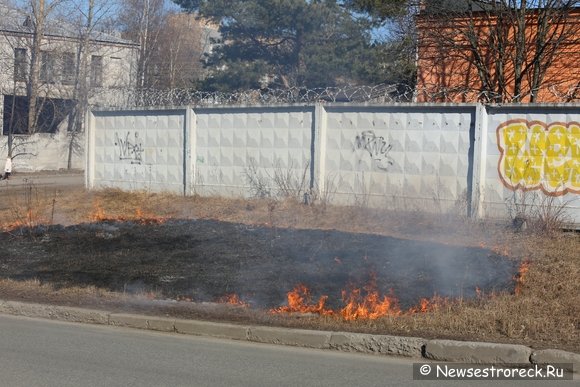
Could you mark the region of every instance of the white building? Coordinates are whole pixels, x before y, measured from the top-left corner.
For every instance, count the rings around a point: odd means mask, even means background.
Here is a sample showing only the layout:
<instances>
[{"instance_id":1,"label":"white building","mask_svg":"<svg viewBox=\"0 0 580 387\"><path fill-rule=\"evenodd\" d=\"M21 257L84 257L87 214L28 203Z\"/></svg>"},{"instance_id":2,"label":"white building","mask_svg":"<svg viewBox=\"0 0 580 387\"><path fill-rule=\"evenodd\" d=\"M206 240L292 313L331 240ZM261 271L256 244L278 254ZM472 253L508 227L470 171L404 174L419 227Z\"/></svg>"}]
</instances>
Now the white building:
<instances>
[{"instance_id":1,"label":"white building","mask_svg":"<svg viewBox=\"0 0 580 387\"><path fill-rule=\"evenodd\" d=\"M81 27L62 20L47 20L40 51L38 93L38 117L34 135L28 133L28 103L27 92L33 43L34 25L32 16L21 10L0 3L0 114L3 128L0 138L0 159L4 159L8 152L8 137L11 132L13 140L14 171L24 171L67 168L70 150L73 168L84 168L83 146L71 145L71 137L67 130L67 116L76 102L75 85L79 80L78 72L82 67L78 65L80 59ZM114 90L134 87L138 44L110 34L91 30L86 52L88 97L92 104L103 102Z\"/></svg>"}]
</instances>

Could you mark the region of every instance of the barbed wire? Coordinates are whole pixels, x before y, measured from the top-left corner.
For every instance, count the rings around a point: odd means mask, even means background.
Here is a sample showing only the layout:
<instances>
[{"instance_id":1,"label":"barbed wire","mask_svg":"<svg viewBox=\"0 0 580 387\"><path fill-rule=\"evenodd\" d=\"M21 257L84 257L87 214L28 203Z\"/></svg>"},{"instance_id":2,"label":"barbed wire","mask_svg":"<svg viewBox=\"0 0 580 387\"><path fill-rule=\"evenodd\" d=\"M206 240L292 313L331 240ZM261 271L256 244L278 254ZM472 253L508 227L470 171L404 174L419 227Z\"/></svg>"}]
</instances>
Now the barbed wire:
<instances>
[{"instance_id":1,"label":"barbed wire","mask_svg":"<svg viewBox=\"0 0 580 387\"><path fill-rule=\"evenodd\" d=\"M413 88L405 84L380 84L372 86L345 86L308 89L304 88L272 89L259 89L231 92L209 92L192 89L173 89L167 90L145 89L102 89L90 99L92 107L116 108L194 106L268 105L275 104L289 104L322 102L331 103L377 103L432 102L499 102L506 103L519 100L514 96L503 97L496 94L468 88ZM541 102L580 102L580 84L574 87L562 88L555 85L548 86L536 91L544 93ZM518 99L524 101L530 96L526 95Z\"/></svg>"}]
</instances>

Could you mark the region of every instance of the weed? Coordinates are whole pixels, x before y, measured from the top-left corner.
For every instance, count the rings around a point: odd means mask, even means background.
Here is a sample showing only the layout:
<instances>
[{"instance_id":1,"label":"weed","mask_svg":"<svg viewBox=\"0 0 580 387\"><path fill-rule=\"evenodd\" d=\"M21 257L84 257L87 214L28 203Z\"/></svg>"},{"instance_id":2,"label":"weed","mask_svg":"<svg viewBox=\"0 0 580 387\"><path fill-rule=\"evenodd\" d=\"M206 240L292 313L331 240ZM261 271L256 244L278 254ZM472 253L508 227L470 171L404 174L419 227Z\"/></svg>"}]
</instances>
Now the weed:
<instances>
[{"instance_id":1,"label":"weed","mask_svg":"<svg viewBox=\"0 0 580 387\"><path fill-rule=\"evenodd\" d=\"M13 196L10 205L11 216L12 220L4 224L4 229L8 229L21 228L27 230L31 236L33 231L37 234L39 225L52 224L56 203L56 191L50 201L41 194L36 186L32 182L25 180L24 188L15 196ZM50 219L46 219L46 213L50 211Z\"/></svg>"},{"instance_id":2,"label":"weed","mask_svg":"<svg viewBox=\"0 0 580 387\"><path fill-rule=\"evenodd\" d=\"M541 193L537 191L532 191L521 189L516 189L506 201L507 210L513 227L519 231L546 232L551 233L560 230L569 224L569 217L567 213L567 209L572 201L568 200L562 200L557 197Z\"/></svg>"},{"instance_id":3,"label":"weed","mask_svg":"<svg viewBox=\"0 0 580 387\"><path fill-rule=\"evenodd\" d=\"M271 196L271 190L269 184L268 178L259 171L255 158L249 158L248 165L245 170L246 181L249 187L251 193L253 197L260 198L266 198Z\"/></svg>"}]
</instances>

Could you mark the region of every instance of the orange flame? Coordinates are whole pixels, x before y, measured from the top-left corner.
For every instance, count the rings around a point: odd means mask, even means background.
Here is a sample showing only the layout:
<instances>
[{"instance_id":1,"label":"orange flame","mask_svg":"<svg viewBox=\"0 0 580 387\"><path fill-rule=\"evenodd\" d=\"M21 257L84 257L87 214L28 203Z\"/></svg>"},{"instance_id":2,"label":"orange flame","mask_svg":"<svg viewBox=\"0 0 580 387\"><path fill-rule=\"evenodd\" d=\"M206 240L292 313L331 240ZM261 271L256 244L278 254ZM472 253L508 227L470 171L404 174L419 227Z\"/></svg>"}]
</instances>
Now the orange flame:
<instances>
[{"instance_id":1,"label":"orange flame","mask_svg":"<svg viewBox=\"0 0 580 387\"><path fill-rule=\"evenodd\" d=\"M324 307L328 296L321 296L316 304L312 304L310 291L304 284L297 284L293 290L287 293L287 297L288 305L271 310L272 313L314 313L322 315L333 315L333 311Z\"/></svg>"},{"instance_id":2,"label":"orange flame","mask_svg":"<svg viewBox=\"0 0 580 387\"><path fill-rule=\"evenodd\" d=\"M242 306L245 307L249 307L249 303L242 301L238 295L231 293L233 294L229 294L225 295L218 300L219 303Z\"/></svg>"},{"instance_id":3,"label":"orange flame","mask_svg":"<svg viewBox=\"0 0 580 387\"><path fill-rule=\"evenodd\" d=\"M29 207L25 212L17 209L15 210L13 216L17 219L12 222L4 222L0 223L1 225L0 230L6 231L11 230L22 227L28 228L32 228L38 225L48 223L46 219L40 215L39 211L37 211Z\"/></svg>"},{"instance_id":4,"label":"orange flame","mask_svg":"<svg viewBox=\"0 0 580 387\"><path fill-rule=\"evenodd\" d=\"M421 298L418 305L411 308L408 311L409 314L424 313L428 312L432 304L429 299L425 298Z\"/></svg>"},{"instance_id":5,"label":"orange flame","mask_svg":"<svg viewBox=\"0 0 580 387\"><path fill-rule=\"evenodd\" d=\"M372 320L384 317L395 317L420 313L436 312L451 301L447 298L436 295L430 298L422 298L417 305L405 311L400 310L398 299L393 296L381 296L376 285L376 276L372 274L369 283L361 289L357 288L342 291L342 298L345 306L337 311L325 307L328 296L322 296L316 304L312 304L310 291L305 285L299 284L291 291L287 293L287 305L269 311L273 313L314 313L322 315L328 315L341 316L345 321L360 320Z\"/></svg>"},{"instance_id":6,"label":"orange flame","mask_svg":"<svg viewBox=\"0 0 580 387\"><path fill-rule=\"evenodd\" d=\"M446 297L442 297L438 295L434 295L433 297L429 298L421 298L418 305L409 309L406 314L426 313L431 312L436 312L444 306L449 304L450 300Z\"/></svg>"},{"instance_id":7,"label":"orange flame","mask_svg":"<svg viewBox=\"0 0 580 387\"><path fill-rule=\"evenodd\" d=\"M108 216L102 206L98 202L94 204L94 208L93 212L89 217L90 220L95 222L112 221L132 221L137 223L146 225L151 224L159 224L164 223L167 219L148 213L144 212L142 209L138 208L135 211L135 216L124 216L120 215L114 216Z\"/></svg>"},{"instance_id":8,"label":"orange flame","mask_svg":"<svg viewBox=\"0 0 580 387\"><path fill-rule=\"evenodd\" d=\"M367 285L363 287L364 292L359 289L353 289L349 292L342 290L342 298L346 305L340 312L343 318L348 321L359 319L369 319L373 320L385 316L397 316L402 313L398 305L398 300L394 297L390 296L386 296L381 297L376 285L376 276L371 274L371 279Z\"/></svg>"},{"instance_id":9,"label":"orange flame","mask_svg":"<svg viewBox=\"0 0 580 387\"><path fill-rule=\"evenodd\" d=\"M88 218L92 221L99 222L103 221L108 219L107 218L104 210L101 206L100 203L96 202L93 206L94 207L93 212Z\"/></svg>"},{"instance_id":10,"label":"orange flame","mask_svg":"<svg viewBox=\"0 0 580 387\"><path fill-rule=\"evenodd\" d=\"M529 270L530 265L530 261L528 260L524 260L520 265L518 271L518 272L514 277L514 279L516 283L515 287L514 292L516 295L520 295L522 291L522 288L526 281L526 277Z\"/></svg>"},{"instance_id":11,"label":"orange flame","mask_svg":"<svg viewBox=\"0 0 580 387\"><path fill-rule=\"evenodd\" d=\"M507 245L503 245L497 244L498 245L494 245L491 249L492 252L498 255L507 256L511 255L510 254L509 248Z\"/></svg>"}]
</instances>

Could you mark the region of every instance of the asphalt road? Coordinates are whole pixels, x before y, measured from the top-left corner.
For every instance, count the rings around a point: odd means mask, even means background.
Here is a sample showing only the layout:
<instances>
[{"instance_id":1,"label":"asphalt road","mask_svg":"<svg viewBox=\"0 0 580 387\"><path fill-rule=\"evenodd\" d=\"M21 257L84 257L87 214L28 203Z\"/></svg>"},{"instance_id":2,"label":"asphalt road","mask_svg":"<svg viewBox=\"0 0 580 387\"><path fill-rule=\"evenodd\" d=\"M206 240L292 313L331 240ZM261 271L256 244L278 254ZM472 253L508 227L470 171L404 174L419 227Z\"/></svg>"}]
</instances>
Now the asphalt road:
<instances>
[{"instance_id":1,"label":"asphalt road","mask_svg":"<svg viewBox=\"0 0 580 387\"><path fill-rule=\"evenodd\" d=\"M83 172L74 172L60 173L56 172L52 173L48 172L42 172L38 173L15 173L7 180L0 180L0 191L4 190L19 189L28 185L32 184L36 186L48 187L52 186L57 187L68 187L73 186L80 187L84 186L85 180Z\"/></svg>"},{"instance_id":2,"label":"asphalt road","mask_svg":"<svg viewBox=\"0 0 580 387\"><path fill-rule=\"evenodd\" d=\"M448 386L450 381L412 381L412 360L372 356L241 342L100 326L83 325L0 315L0 386L208 386ZM486 381L470 382L460 381L461 386L505 385L530 386L558 386L579 385L578 381L557 381L549 383L543 381L523 382Z\"/></svg>"}]
</instances>

